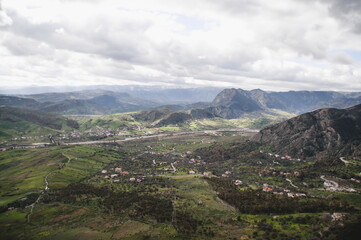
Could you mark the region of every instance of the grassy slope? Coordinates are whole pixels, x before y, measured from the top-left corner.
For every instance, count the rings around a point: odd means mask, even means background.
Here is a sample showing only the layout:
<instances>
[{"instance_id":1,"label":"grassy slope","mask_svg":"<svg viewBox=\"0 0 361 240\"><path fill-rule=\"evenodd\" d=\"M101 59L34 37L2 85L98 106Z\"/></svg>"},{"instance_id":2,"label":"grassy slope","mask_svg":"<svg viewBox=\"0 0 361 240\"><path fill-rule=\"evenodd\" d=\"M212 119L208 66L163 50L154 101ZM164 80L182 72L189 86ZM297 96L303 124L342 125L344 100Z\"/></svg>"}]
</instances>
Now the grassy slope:
<instances>
[{"instance_id":1,"label":"grassy slope","mask_svg":"<svg viewBox=\"0 0 361 240\"><path fill-rule=\"evenodd\" d=\"M89 146L77 146L72 148L64 147L54 147L43 149L11 150L13 151L0 152L0 163L1 171L0 176L1 188L0 205L3 205L32 193L37 192L44 188L44 177L50 173L49 178L49 187L54 188L61 187L85 177L99 170L104 165L111 160L112 156L105 156L102 149ZM65 156L71 156L72 160L68 163L69 159Z\"/></svg>"},{"instance_id":2,"label":"grassy slope","mask_svg":"<svg viewBox=\"0 0 361 240\"><path fill-rule=\"evenodd\" d=\"M41 136L46 135L53 134L57 132L58 131L50 128L40 126L30 122L24 121L11 122L9 121L1 121L0 126L0 141L16 138L24 136Z\"/></svg>"},{"instance_id":3,"label":"grassy slope","mask_svg":"<svg viewBox=\"0 0 361 240\"><path fill-rule=\"evenodd\" d=\"M23 109L11 107L0 107L0 141L8 140L14 138L18 138L24 136L39 136L44 135L53 134L62 130L68 130L72 129L72 124L77 125L76 122L67 120L67 119L59 115L50 114L42 112L34 111Z\"/></svg>"}]
</instances>

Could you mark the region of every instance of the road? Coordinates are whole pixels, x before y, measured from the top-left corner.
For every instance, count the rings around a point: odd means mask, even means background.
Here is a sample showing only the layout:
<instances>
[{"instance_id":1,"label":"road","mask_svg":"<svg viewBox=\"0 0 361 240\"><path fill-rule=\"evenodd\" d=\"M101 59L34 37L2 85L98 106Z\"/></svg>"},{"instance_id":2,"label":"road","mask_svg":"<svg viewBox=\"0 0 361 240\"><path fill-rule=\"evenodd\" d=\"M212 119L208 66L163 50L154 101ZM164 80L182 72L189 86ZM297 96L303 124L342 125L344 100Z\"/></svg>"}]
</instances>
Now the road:
<instances>
[{"instance_id":1,"label":"road","mask_svg":"<svg viewBox=\"0 0 361 240\"><path fill-rule=\"evenodd\" d=\"M325 181L326 185L328 183L332 185L334 186L332 187L338 188L339 186L340 185L336 182L331 180L326 179L324 175L320 176L321 179Z\"/></svg>"},{"instance_id":2,"label":"road","mask_svg":"<svg viewBox=\"0 0 361 240\"><path fill-rule=\"evenodd\" d=\"M296 188L300 188L299 187L293 184L292 180L291 180L287 178L286 177L286 182L287 180L290 184L292 186Z\"/></svg>"},{"instance_id":3,"label":"road","mask_svg":"<svg viewBox=\"0 0 361 240\"><path fill-rule=\"evenodd\" d=\"M355 164L355 163L345 160L345 157L340 157L339 159L344 163L347 165L348 164Z\"/></svg>"},{"instance_id":4,"label":"road","mask_svg":"<svg viewBox=\"0 0 361 240\"><path fill-rule=\"evenodd\" d=\"M145 136L131 137L120 140L105 140L91 141L77 142L63 143L60 145L67 145L65 146L72 145L86 145L99 144L116 143L132 141L139 140L155 138L162 137L183 136L184 135L196 135L205 134L213 132L238 132L251 133L258 132L258 130L246 129L219 129L215 130L208 130L200 131L180 132L164 134L149 135Z\"/></svg>"}]
</instances>

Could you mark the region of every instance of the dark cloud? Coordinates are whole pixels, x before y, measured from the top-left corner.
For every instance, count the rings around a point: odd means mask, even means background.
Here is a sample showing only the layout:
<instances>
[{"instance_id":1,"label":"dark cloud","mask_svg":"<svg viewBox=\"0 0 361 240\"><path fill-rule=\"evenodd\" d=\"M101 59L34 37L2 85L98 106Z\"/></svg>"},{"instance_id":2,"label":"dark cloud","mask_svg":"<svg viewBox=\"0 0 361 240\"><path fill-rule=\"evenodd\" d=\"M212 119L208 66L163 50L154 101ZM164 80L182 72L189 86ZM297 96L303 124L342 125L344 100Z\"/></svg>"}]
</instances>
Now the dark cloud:
<instances>
[{"instance_id":1,"label":"dark cloud","mask_svg":"<svg viewBox=\"0 0 361 240\"><path fill-rule=\"evenodd\" d=\"M322 1L328 4L329 4L330 13L335 17L341 20L342 20L346 27L351 27L353 31L360 34L361 32L361 1L359 0L324 0Z\"/></svg>"}]
</instances>

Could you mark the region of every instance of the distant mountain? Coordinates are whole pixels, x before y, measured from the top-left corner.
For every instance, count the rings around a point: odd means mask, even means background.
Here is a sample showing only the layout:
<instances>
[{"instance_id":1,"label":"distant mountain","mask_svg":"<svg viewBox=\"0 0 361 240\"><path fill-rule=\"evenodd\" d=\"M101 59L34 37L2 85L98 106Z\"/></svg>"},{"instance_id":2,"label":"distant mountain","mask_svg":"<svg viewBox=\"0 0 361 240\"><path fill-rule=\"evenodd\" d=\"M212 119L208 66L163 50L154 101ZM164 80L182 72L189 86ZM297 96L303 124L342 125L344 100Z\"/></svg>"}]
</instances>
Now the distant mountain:
<instances>
[{"instance_id":1,"label":"distant mountain","mask_svg":"<svg viewBox=\"0 0 361 240\"><path fill-rule=\"evenodd\" d=\"M264 91L260 89L255 89L247 92L249 97L255 101L262 109L266 109L269 108L286 110L287 103L286 103L275 96Z\"/></svg>"},{"instance_id":2,"label":"distant mountain","mask_svg":"<svg viewBox=\"0 0 361 240\"><path fill-rule=\"evenodd\" d=\"M132 97L127 93L121 92L116 92L98 89L93 89L95 90L88 90L69 92L54 92L37 94L25 95L16 95L19 97L28 98L33 99L39 102L61 102L61 101L78 99L85 100L90 99L102 96L111 96L118 99L124 99Z\"/></svg>"},{"instance_id":3,"label":"distant mountain","mask_svg":"<svg viewBox=\"0 0 361 240\"><path fill-rule=\"evenodd\" d=\"M266 128L261 131L251 139L253 141L267 143L273 147L276 152L293 156L297 156L308 157L324 151L332 151L342 156L341 154L357 156L361 157L361 104L353 107L345 109L338 109L330 108L322 109L312 112L306 113L278 124Z\"/></svg>"},{"instance_id":4,"label":"distant mountain","mask_svg":"<svg viewBox=\"0 0 361 240\"><path fill-rule=\"evenodd\" d=\"M349 107L361 103L361 93L348 93L336 92L314 91L300 91L278 92L268 92L258 89L248 91L240 89L225 89L216 96L208 110L224 118L238 118L248 114L256 115L262 113L277 114L277 109L291 113L302 113L326 107Z\"/></svg>"},{"instance_id":5,"label":"distant mountain","mask_svg":"<svg viewBox=\"0 0 361 240\"><path fill-rule=\"evenodd\" d=\"M1 96L0 94L0 106L7 106L23 108L28 109L36 109L40 108L41 105L42 104L37 101L33 99L17 97L13 96Z\"/></svg>"},{"instance_id":6,"label":"distant mountain","mask_svg":"<svg viewBox=\"0 0 361 240\"><path fill-rule=\"evenodd\" d=\"M105 113L105 108L102 107L88 100L76 99L72 99L74 100L65 100L60 102L50 103L46 103L39 109L46 112L51 112L60 114L73 115L100 115Z\"/></svg>"},{"instance_id":7,"label":"distant mountain","mask_svg":"<svg viewBox=\"0 0 361 240\"><path fill-rule=\"evenodd\" d=\"M339 108L346 108L352 106L357 105L361 103L361 97L358 97L354 98L342 98L329 101L319 103L318 106L319 106L318 108L328 107Z\"/></svg>"},{"instance_id":8,"label":"distant mountain","mask_svg":"<svg viewBox=\"0 0 361 240\"><path fill-rule=\"evenodd\" d=\"M254 100L250 96L249 92L245 91L241 89L226 89L219 93L216 97L211 104L209 110L215 114L220 116L224 118L237 118L241 116L245 113L257 111L262 109L260 105Z\"/></svg>"},{"instance_id":9,"label":"distant mountain","mask_svg":"<svg viewBox=\"0 0 361 240\"><path fill-rule=\"evenodd\" d=\"M61 93L49 93L29 95L11 96L0 96L0 105L13 106L27 109L36 110L61 114L80 115L107 114L136 111L153 108L158 106L161 104L147 100L133 97L126 93L101 90L86 90L82 91Z\"/></svg>"},{"instance_id":10,"label":"distant mountain","mask_svg":"<svg viewBox=\"0 0 361 240\"><path fill-rule=\"evenodd\" d=\"M41 95L39 96L32 96L40 101L53 101L55 100L46 100L44 93L50 93L51 91L50 97L55 93L64 93L77 91L78 92L84 92L97 90L126 93L134 97L148 100L159 103L159 105L170 104L189 104L202 101L211 102L219 92L223 90L223 88L215 87L206 87L184 88L174 88L158 86L145 86L125 85L127 86L119 85L99 85L95 86L62 86L58 87L50 86L38 87L40 86L34 86L22 88L4 88L0 89L0 94L16 94L21 97L27 97L29 95ZM78 97L75 99L84 99ZM96 97L94 96L90 96L89 98ZM64 98L58 101L65 100ZM72 99L71 97L66 99ZM39 97L43 98L40 100Z\"/></svg>"},{"instance_id":11,"label":"distant mountain","mask_svg":"<svg viewBox=\"0 0 361 240\"><path fill-rule=\"evenodd\" d=\"M197 102L210 102L216 97L218 93L222 91L222 88L209 87L195 88L184 88L168 89L150 88L134 87L126 92L135 97L143 98L148 99L152 101L160 103L175 104L191 104Z\"/></svg>"},{"instance_id":12,"label":"distant mountain","mask_svg":"<svg viewBox=\"0 0 361 240\"><path fill-rule=\"evenodd\" d=\"M334 92L320 91L290 91L288 92L273 92L269 94L271 96L275 98L284 103L284 107L280 109L288 111L300 113L303 112L314 110L323 102L331 101L338 98L343 97L338 93Z\"/></svg>"},{"instance_id":13,"label":"distant mountain","mask_svg":"<svg viewBox=\"0 0 361 240\"><path fill-rule=\"evenodd\" d=\"M79 126L77 122L59 115L51 114L43 112L35 111L12 107L8 107L2 106L0 109L0 140L9 139L15 136L22 136L43 135L50 134L55 132L59 130L68 129L78 128Z\"/></svg>"},{"instance_id":14,"label":"distant mountain","mask_svg":"<svg viewBox=\"0 0 361 240\"><path fill-rule=\"evenodd\" d=\"M100 89L93 89L70 92L59 92L12 96L0 96L0 105L11 106L34 110L73 115L98 115L137 111L151 109L168 109L172 111L184 111L194 109L201 109L213 115L228 119L246 117L255 118L266 115L280 116L285 117L288 113L297 114L326 107L337 107L342 108L347 107L361 103L361 93L330 92L320 91L300 91L278 92L268 92L258 89L249 91L240 89L225 89L220 92L218 88L167 89L158 89L154 87L146 88L140 88L121 86L114 86L113 91Z\"/></svg>"}]
</instances>

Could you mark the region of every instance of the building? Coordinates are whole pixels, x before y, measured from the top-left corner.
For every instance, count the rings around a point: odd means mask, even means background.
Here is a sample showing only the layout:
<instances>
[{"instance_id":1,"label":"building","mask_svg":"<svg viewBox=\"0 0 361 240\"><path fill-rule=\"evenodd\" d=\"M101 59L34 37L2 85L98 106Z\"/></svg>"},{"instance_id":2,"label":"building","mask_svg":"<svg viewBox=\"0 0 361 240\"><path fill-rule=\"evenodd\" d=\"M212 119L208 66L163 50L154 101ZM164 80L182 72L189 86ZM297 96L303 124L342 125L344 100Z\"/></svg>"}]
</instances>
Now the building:
<instances>
[{"instance_id":1,"label":"building","mask_svg":"<svg viewBox=\"0 0 361 240\"><path fill-rule=\"evenodd\" d=\"M234 183L237 187L238 186L244 183L240 180L235 180Z\"/></svg>"}]
</instances>

